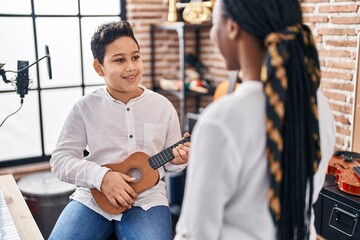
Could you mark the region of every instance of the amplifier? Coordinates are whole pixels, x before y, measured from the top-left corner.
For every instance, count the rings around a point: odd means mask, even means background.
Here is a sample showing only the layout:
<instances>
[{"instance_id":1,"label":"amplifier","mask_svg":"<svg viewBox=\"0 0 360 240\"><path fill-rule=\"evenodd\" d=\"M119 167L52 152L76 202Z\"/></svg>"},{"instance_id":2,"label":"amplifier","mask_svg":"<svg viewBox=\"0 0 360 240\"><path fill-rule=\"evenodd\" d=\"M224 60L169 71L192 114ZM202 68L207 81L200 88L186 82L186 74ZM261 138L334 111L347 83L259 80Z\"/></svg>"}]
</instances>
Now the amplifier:
<instances>
[{"instance_id":1,"label":"amplifier","mask_svg":"<svg viewBox=\"0 0 360 240\"><path fill-rule=\"evenodd\" d=\"M318 206L315 208L316 216L315 224L319 235L328 240L360 240L360 227L359 223L360 219L360 197L348 194L340 190L338 186L333 184L325 185L321 191L317 204L321 204L320 211Z\"/></svg>"},{"instance_id":2,"label":"amplifier","mask_svg":"<svg viewBox=\"0 0 360 240\"><path fill-rule=\"evenodd\" d=\"M335 176L330 174L326 174L325 180L324 183L323 188L319 194L318 198L316 202L313 207L314 207L315 221L315 226L317 234L321 235L322 231L322 220L323 202L323 196L322 191L323 193L324 188L332 186L337 186L337 183L335 182L336 178Z\"/></svg>"}]
</instances>

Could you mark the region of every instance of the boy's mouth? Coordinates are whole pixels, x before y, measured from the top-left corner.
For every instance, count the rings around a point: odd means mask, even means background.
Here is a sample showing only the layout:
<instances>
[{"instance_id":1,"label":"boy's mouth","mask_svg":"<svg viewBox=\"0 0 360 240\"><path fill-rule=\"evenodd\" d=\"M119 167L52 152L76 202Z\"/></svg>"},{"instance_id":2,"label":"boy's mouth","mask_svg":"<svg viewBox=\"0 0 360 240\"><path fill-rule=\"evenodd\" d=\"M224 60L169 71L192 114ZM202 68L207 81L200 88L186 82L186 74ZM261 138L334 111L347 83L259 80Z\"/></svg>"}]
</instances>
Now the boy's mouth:
<instances>
[{"instance_id":1,"label":"boy's mouth","mask_svg":"<svg viewBox=\"0 0 360 240\"><path fill-rule=\"evenodd\" d=\"M123 78L129 81L131 81L135 80L136 76L137 75L131 75L127 76L124 76Z\"/></svg>"}]
</instances>

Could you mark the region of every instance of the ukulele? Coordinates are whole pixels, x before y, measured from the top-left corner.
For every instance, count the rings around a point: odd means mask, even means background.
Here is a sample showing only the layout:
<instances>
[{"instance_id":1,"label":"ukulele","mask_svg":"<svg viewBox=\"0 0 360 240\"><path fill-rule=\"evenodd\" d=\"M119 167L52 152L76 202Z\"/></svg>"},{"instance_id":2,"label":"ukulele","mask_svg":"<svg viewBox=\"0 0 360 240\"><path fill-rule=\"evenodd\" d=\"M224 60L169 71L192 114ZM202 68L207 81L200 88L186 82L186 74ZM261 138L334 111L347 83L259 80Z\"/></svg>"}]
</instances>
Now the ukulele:
<instances>
[{"instance_id":1,"label":"ukulele","mask_svg":"<svg viewBox=\"0 0 360 240\"><path fill-rule=\"evenodd\" d=\"M336 182L341 190L345 192L353 195L360 196L360 163L356 160L360 158L360 154L355 152L341 151L336 151L330 160L328 165L328 169L327 173L336 176Z\"/></svg>"},{"instance_id":2,"label":"ukulele","mask_svg":"<svg viewBox=\"0 0 360 240\"><path fill-rule=\"evenodd\" d=\"M184 138L178 142L151 157L146 154L142 152L136 152L132 154L124 161L118 164L108 164L103 166L110 168L113 171L119 172L127 175L135 179L134 183L133 181L128 184L134 189L134 191L138 194L153 187L159 182L160 178L159 173L157 169L174 158L172 151L172 149L179 145L190 141L190 135L189 137ZM101 209L111 214L118 214L123 212L127 210L126 208L117 208L113 206L104 194L95 188L92 188L91 191L93 197L96 202Z\"/></svg>"}]
</instances>

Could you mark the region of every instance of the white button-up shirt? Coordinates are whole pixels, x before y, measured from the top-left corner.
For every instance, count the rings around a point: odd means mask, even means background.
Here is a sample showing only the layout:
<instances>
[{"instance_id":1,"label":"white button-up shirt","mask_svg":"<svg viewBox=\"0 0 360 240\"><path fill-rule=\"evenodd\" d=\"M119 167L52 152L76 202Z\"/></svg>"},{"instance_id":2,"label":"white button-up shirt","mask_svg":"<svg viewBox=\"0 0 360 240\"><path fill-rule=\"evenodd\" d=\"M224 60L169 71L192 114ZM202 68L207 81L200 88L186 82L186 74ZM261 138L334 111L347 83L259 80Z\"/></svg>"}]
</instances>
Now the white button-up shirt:
<instances>
[{"instance_id":1,"label":"white button-up shirt","mask_svg":"<svg viewBox=\"0 0 360 240\"><path fill-rule=\"evenodd\" d=\"M178 115L171 102L159 94L140 86L144 91L140 96L132 99L126 104L112 98L106 89L99 89L81 98L73 107L66 120L51 159L52 172L61 180L77 185L77 189L71 198L82 203L108 219L120 220L123 214L109 214L101 210L91 195L90 188L100 189L103 177L109 169L101 165L119 163L125 160L133 153L140 151L152 156L177 142L181 139L181 134ZM158 205L168 205L164 181L160 181L156 186L140 194L134 205L146 209ZM186 165L173 165L169 162L159 168L160 178L164 176L165 172L164 168L169 171L182 171ZM91 153L86 158L82 155L85 148Z\"/></svg>"}]
</instances>

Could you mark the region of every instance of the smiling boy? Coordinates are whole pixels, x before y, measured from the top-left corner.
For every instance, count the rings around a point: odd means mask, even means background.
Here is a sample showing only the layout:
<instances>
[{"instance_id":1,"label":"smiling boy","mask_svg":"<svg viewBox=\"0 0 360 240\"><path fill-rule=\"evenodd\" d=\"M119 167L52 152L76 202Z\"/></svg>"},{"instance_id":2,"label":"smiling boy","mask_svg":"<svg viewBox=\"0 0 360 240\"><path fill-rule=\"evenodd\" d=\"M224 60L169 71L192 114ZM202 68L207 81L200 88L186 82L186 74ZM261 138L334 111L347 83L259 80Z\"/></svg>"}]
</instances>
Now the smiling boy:
<instances>
[{"instance_id":1,"label":"smiling boy","mask_svg":"<svg viewBox=\"0 0 360 240\"><path fill-rule=\"evenodd\" d=\"M52 171L60 180L74 184L78 187L58 220L49 239L106 239L115 232L118 239L172 239L171 218L166 197L165 182L161 180L156 186L139 194L128 184L135 179L119 172L113 171L103 165L121 163L134 152L143 152L151 156L161 151L180 140L181 134L178 115L172 104L164 97L144 87L139 84L143 74L143 65L139 45L128 22L122 21L106 23L100 26L92 37L91 46L94 58L93 66L98 75L104 78L106 84L106 88L99 89L81 98L74 106L66 120L50 162L52 167ZM188 160L189 142L173 149L174 159L159 169L160 179L164 177L165 169L169 171L180 171L184 169ZM102 210L94 200L90 191L93 187L103 193L114 207L128 209L122 214L111 214ZM89 155L84 157L83 152L85 148L89 151Z\"/></svg>"}]
</instances>

